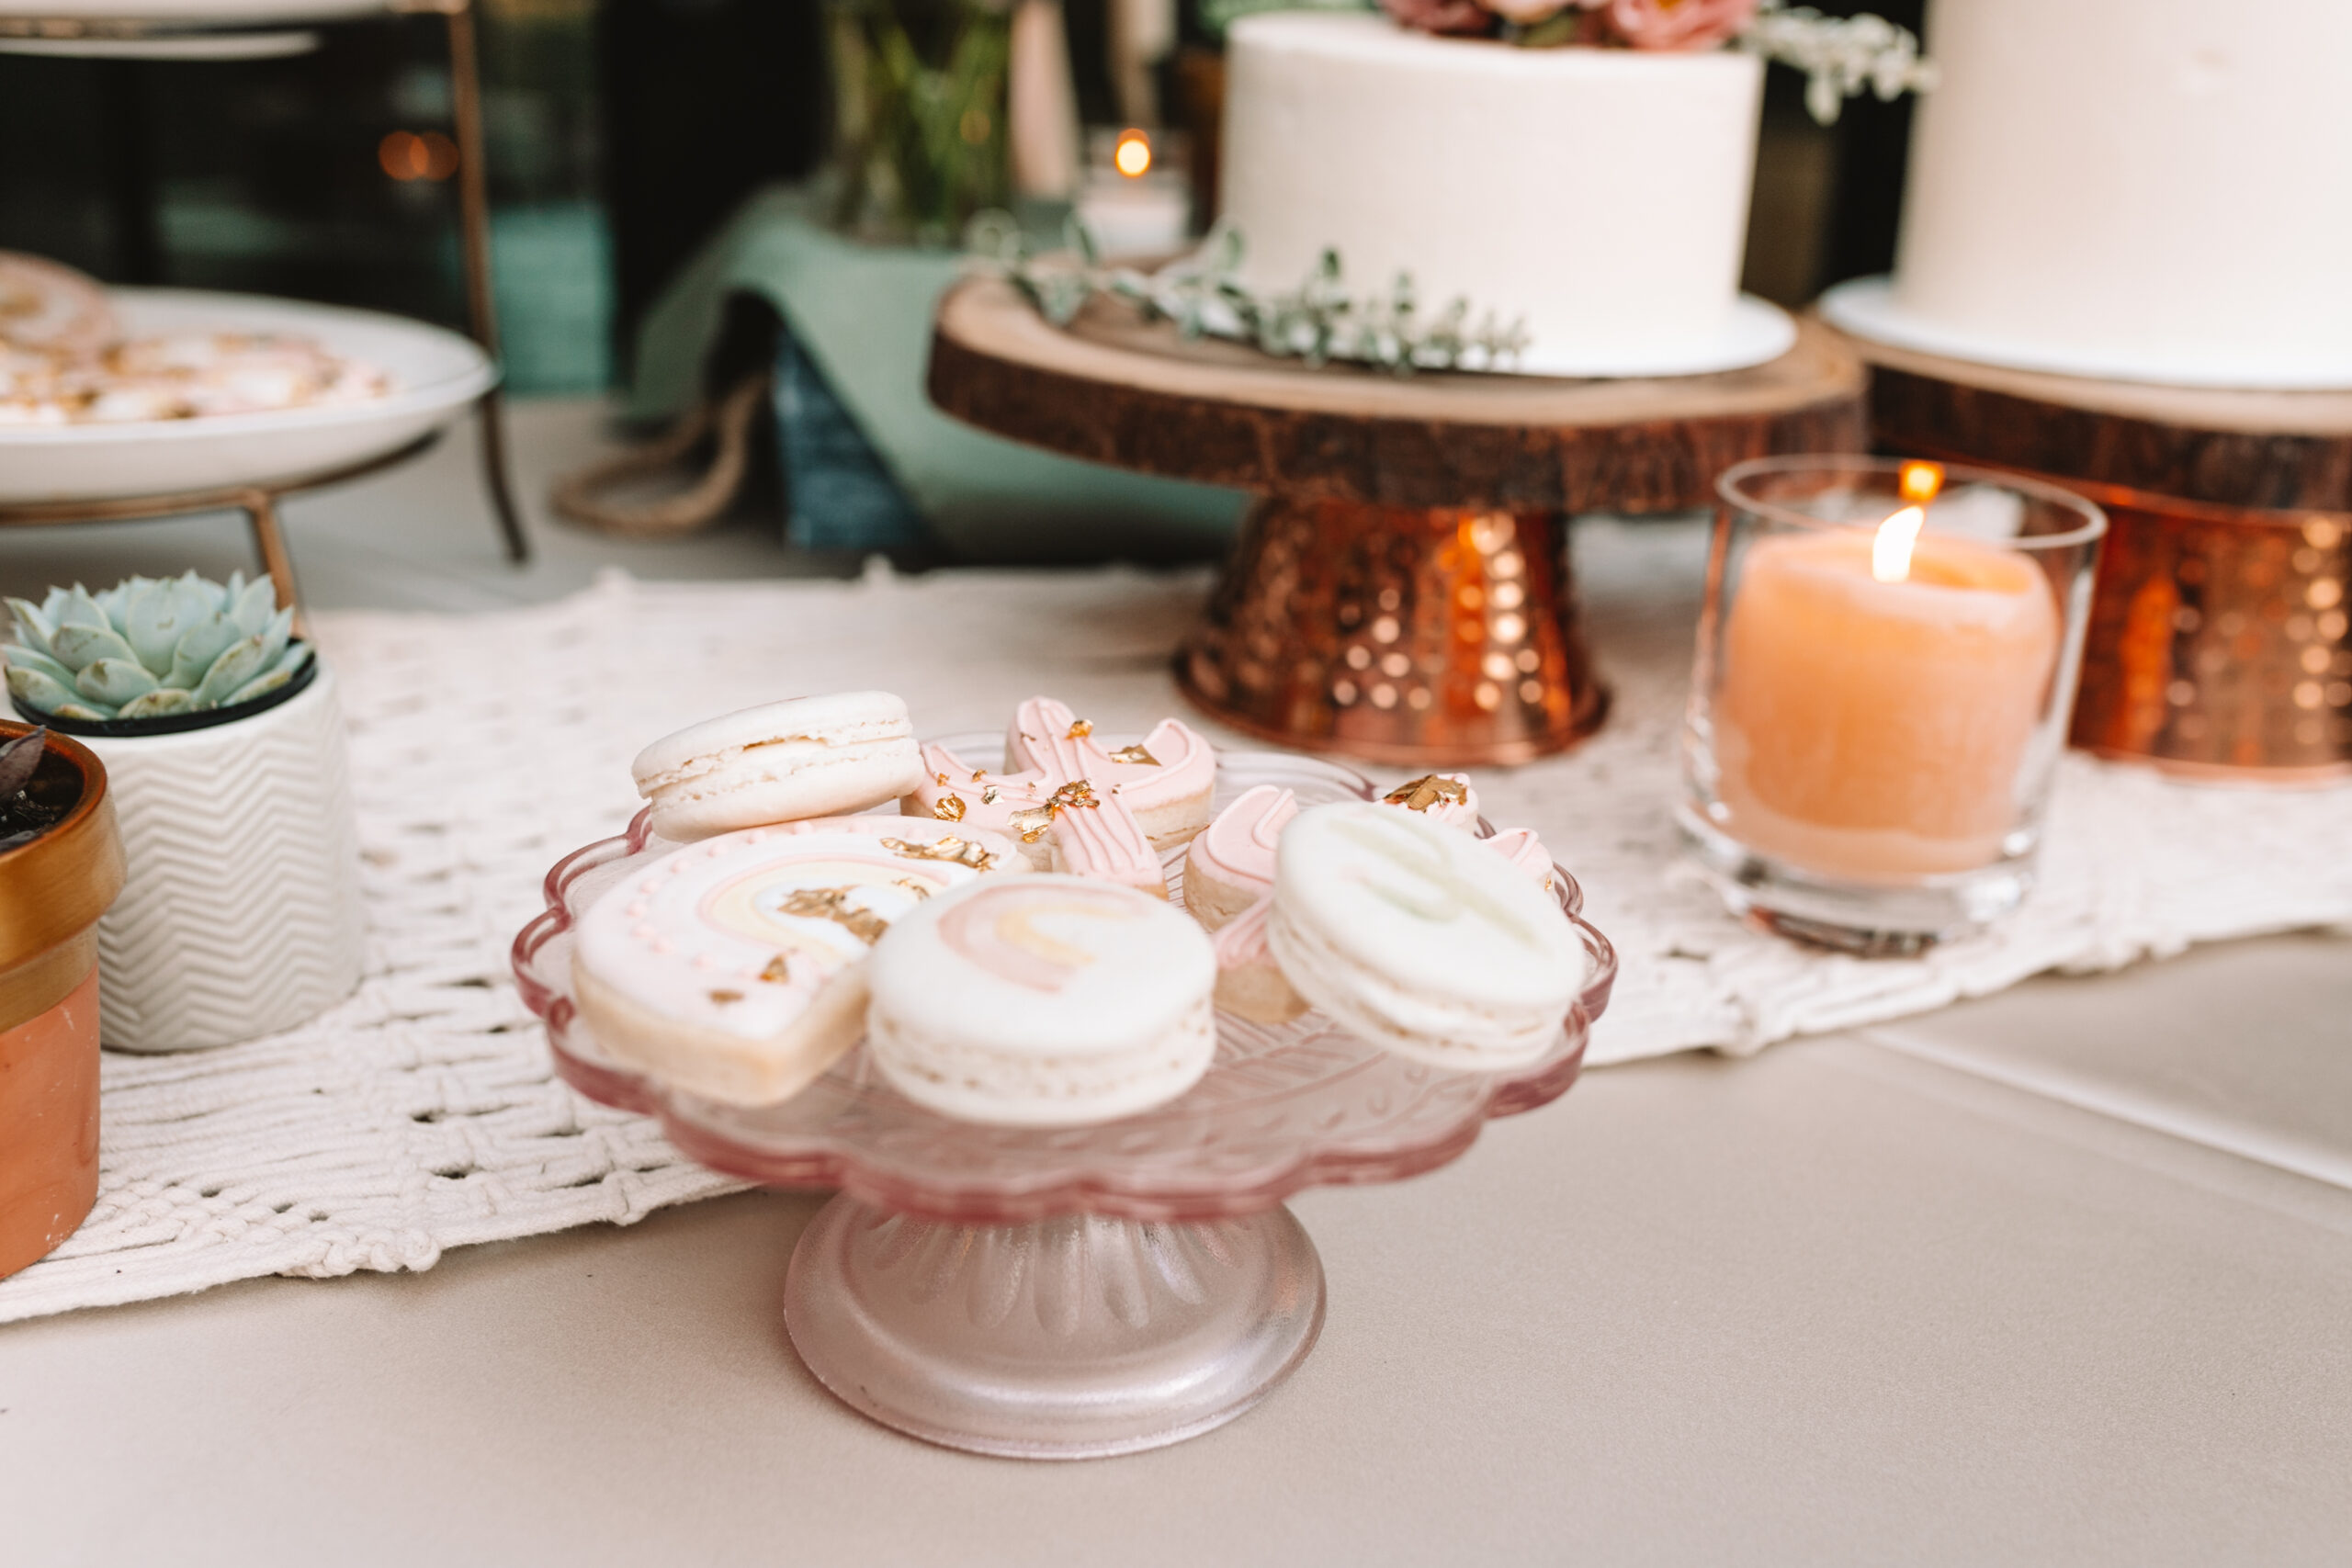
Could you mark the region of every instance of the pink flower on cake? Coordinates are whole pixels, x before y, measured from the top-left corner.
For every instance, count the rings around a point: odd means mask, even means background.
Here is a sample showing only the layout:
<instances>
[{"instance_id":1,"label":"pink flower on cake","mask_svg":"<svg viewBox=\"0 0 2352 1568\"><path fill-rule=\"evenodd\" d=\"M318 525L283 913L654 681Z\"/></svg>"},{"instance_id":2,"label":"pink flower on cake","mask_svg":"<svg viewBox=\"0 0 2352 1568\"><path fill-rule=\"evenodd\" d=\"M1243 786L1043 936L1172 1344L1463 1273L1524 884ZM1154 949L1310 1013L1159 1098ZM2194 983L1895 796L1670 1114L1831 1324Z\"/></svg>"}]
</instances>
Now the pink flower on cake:
<instances>
[{"instance_id":1,"label":"pink flower on cake","mask_svg":"<svg viewBox=\"0 0 2352 1568\"><path fill-rule=\"evenodd\" d=\"M1686 51L1707 48L1725 40L1746 29L1755 17L1759 0L1608 0L1607 18L1612 31L1628 46L1639 50Z\"/></svg>"},{"instance_id":2,"label":"pink flower on cake","mask_svg":"<svg viewBox=\"0 0 2352 1568\"><path fill-rule=\"evenodd\" d=\"M1482 35L1493 31L1495 14L1474 0L1380 0L1384 9L1403 27L1435 34Z\"/></svg>"}]
</instances>

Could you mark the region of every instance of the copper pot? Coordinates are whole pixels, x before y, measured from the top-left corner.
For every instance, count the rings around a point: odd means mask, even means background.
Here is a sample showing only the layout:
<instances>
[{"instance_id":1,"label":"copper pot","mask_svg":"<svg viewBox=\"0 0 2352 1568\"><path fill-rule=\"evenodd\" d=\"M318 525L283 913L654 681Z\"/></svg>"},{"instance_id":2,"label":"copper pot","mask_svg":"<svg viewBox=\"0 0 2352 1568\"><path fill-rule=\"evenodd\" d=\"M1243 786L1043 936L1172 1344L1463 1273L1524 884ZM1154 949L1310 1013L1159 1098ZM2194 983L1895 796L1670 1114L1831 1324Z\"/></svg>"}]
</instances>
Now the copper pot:
<instances>
[{"instance_id":1,"label":"copper pot","mask_svg":"<svg viewBox=\"0 0 2352 1568\"><path fill-rule=\"evenodd\" d=\"M42 796L74 802L67 817L29 842L0 853L0 1278L46 1256L81 1224L95 1201L98 1178L99 1049L96 925L124 886L124 860L104 766L87 748L52 732L30 789ZM0 720L0 741L24 735L29 727Z\"/></svg>"}]
</instances>

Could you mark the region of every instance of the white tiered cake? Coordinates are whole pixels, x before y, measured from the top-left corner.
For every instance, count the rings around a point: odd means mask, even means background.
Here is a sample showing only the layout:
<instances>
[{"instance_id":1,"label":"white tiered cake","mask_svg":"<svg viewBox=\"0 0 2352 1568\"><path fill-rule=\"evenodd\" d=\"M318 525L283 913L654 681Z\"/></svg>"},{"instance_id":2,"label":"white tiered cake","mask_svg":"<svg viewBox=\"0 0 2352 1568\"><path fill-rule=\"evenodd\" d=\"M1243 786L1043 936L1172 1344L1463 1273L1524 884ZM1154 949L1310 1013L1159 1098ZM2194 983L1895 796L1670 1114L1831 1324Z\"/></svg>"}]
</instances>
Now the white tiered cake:
<instances>
[{"instance_id":1,"label":"white tiered cake","mask_svg":"<svg viewBox=\"0 0 2352 1568\"><path fill-rule=\"evenodd\" d=\"M1671 53L1585 48L1532 49L1407 31L1384 17L1298 12L1250 16L1231 28L1221 183L1224 215L1244 238L1243 281L1261 294L1297 288L1327 247L1335 248L1354 292L1383 292L1399 271L1410 273L1425 310L1464 297L1477 316L1523 320L1532 342L1518 368L1576 377L1683 374L1731 368L1777 357L1794 337L1786 316L1737 292L1760 97L1761 62L1730 51Z\"/></svg>"},{"instance_id":2,"label":"white tiered cake","mask_svg":"<svg viewBox=\"0 0 2352 1568\"><path fill-rule=\"evenodd\" d=\"M2222 387L2352 387L2352 123L2343 106L2345 74L2352 66L2352 0L1932 0L1927 39L1941 79L1918 109L1895 276L1841 287L1824 301L1831 320L1867 337L1980 362L2089 376Z\"/></svg>"}]
</instances>

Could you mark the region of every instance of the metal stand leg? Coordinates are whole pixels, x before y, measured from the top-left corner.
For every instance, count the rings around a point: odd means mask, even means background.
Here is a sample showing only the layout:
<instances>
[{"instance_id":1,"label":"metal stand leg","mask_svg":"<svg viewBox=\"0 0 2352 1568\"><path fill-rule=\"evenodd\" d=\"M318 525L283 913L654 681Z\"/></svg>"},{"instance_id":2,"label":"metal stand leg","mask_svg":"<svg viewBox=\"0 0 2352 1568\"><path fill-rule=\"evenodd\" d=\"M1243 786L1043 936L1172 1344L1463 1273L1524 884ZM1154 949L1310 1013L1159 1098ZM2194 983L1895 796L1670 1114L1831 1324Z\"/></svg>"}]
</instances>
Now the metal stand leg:
<instances>
[{"instance_id":1,"label":"metal stand leg","mask_svg":"<svg viewBox=\"0 0 2352 1568\"><path fill-rule=\"evenodd\" d=\"M241 493L237 502L247 514L252 536L265 570L275 586L278 607L295 609L295 628L299 634L306 630L299 599L299 587L291 558L279 526L274 497L267 491L256 490Z\"/></svg>"},{"instance_id":2,"label":"metal stand leg","mask_svg":"<svg viewBox=\"0 0 2352 1568\"><path fill-rule=\"evenodd\" d=\"M469 0L460 0L446 12L453 89L454 125L459 153L459 187L462 248L471 333L494 360L499 356L499 336L491 272L489 218L479 77L479 59L473 13ZM510 561L519 565L530 559L530 550L509 486L503 411L499 389L493 387L478 402L484 479Z\"/></svg>"}]
</instances>

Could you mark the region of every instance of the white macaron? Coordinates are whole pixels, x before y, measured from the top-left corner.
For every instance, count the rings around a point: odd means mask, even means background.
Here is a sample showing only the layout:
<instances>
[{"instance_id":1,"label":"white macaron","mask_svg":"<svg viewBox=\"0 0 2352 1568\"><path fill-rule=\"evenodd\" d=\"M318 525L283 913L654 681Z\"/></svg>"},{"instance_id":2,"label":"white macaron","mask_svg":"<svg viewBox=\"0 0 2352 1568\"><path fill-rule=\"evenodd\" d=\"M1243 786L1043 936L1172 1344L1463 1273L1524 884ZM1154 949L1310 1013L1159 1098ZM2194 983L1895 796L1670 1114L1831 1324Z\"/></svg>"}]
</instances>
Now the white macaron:
<instances>
[{"instance_id":1,"label":"white macaron","mask_svg":"<svg viewBox=\"0 0 2352 1568\"><path fill-rule=\"evenodd\" d=\"M653 830L673 841L689 841L745 828L855 812L906 795L922 779L922 760L904 702L888 692L853 692L796 698L747 708L688 727L646 747L631 765L638 790L651 805Z\"/></svg>"},{"instance_id":2,"label":"white macaron","mask_svg":"<svg viewBox=\"0 0 2352 1568\"><path fill-rule=\"evenodd\" d=\"M1434 823L1420 813L1369 802L1334 804L1306 810L1281 836L1266 941L1283 975L1307 1001L1367 1040L1416 1060L1457 1070L1488 1071L1524 1066L1550 1050L1589 975L1590 959L1557 902L1508 860L1463 830Z\"/></svg>"},{"instance_id":3,"label":"white macaron","mask_svg":"<svg viewBox=\"0 0 2352 1568\"><path fill-rule=\"evenodd\" d=\"M983 881L933 900L895 922L876 945L868 966L867 1051L876 1066L908 1099L948 1117L1002 1125L1075 1126L1134 1114L1183 1094L1207 1071L1216 1045L1212 998L1217 971L1208 938L1193 920L1162 898L1100 879L1042 874Z\"/></svg>"}]
</instances>

